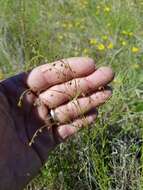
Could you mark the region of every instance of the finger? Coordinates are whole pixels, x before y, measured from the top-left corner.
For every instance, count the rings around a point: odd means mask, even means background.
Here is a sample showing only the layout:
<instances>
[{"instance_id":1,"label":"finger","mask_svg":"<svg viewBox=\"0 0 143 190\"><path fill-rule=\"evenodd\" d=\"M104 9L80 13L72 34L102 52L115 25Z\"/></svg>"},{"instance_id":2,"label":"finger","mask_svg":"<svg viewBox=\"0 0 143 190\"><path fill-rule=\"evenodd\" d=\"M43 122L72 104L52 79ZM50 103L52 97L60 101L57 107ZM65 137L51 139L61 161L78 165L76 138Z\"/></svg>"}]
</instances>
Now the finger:
<instances>
[{"instance_id":1,"label":"finger","mask_svg":"<svg viewBox=\"0 0 143 190\"><path fill-rule=\"evenodd\" d=\"M91 74L86 77L82 78L78 78L74 79L62 84L56 85L50 88L39 95L40 98L42 102L44 102L48 107L53 108L54 108L72 99L73 97L78 96L86 95L90 93L95 92L100 86L104 86L106 85L113 80L114 76L114 74L111 68L106 67L102 67L98 69L93 73Z\"/></svg>"},{"instance_id":2,"label":"finger","mask_svg":"<svg viewBox=\"0 0 143 190\"><path fill-rule=\"evenodd\" d=\"M56 130L56 133L58 137L61 141L65 140L69 137L73 135L81 129L81 128L86 127L90 124L92 124L95 120L97 117L97 110L93 109L95 110L93 110L86 115L85 117L81 118L79 118L73 121L72 123L58 126L55 130Z\"/></svg>"},{"instance_id":3,"label":"finger","mask_svg":"<svg viewBox=\"0 0 143 190\"><path fill-rule=\"evenodd\" d=\"M99 91L95 93L90 96L81 98L79 98L61 106L60 106L54 110L57 118L60 123L65 123L70 121L80 116L94 108L95 108L103 104L104 103L111 97L112 93L111 89L107 89L109 88L106 89L102 91Z\"/></svg>"},{"instance_id":4,"label":"finger","mask_svg":"<svg viewBox=\"0 0 143 190\"><path fill-rule=\"evenodd\" d=\"M90 58L86 58L74 57L75 58L70 58L61 60L54 62L51 64L46 64L38 67L32 70L29 75L27 79L27 84L30 89L37 92L44 90L48 88L53 85L59 84L72 79L74 78L83 77L88 75L95 71L95 65L94 61Z\"/></svg>"}]
</instances>

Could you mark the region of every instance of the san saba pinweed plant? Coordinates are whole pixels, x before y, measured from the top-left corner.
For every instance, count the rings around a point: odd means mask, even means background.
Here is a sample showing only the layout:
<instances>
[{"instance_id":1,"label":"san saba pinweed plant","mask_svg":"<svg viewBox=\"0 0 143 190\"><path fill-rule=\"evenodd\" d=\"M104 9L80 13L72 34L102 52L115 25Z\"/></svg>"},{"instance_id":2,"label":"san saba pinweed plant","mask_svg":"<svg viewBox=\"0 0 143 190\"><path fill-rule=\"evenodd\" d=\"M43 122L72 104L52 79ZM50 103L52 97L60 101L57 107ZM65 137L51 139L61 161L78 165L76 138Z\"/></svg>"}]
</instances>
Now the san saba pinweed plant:
<instances>
[{"instance_id":1,"label":"san saba pinweed plant","mask_svg":"<svg viewBox=\"0 0 143 190\"><path fill-rule=\"evenodd\" d=\"M114 90L113 97L100 111L98 120L92 128L83 130L73 138L66 144L61 144L49 157L49 159L38 178L28 185L27 189L37 190L40 189L58 189L69 190L73 189L90 190L112 190L125 189L138 190L143 189L143 175L142 171L143 165L142 153L143 125L143 77L142 73L143 67L143 39L142 34L143 4L142 0L135 1L133 0L111 0L107 1L91 0L81 0L77 1L73 0L68 1L64 0L52 1L53 0L37 1L33 0L29 1L7 0L0 0L0 60L1 72L5 78L23 70L28 70L43 62L44 60L51 61L65 57L86 55L92 57L96 60L97 66L104 65L109 65L115 69L116 77L112 85ZM94 39L94 43L91 43L91 39Z\"/></svg>"},{"instance_id":2,"label":"san saba pinweed plant","mask_svg":"<svg viewBox=\"0 0 143 190\"><path fill-rule=\"evenodd\" d=\"M65 83L65 90L51 90L51 92L50 96L53 97L54 97L54 93L57 92L58 94L62 94L64 96L68 97L67 102L69 101L73 103L76 109L79 110L81 116L84 120L84 127L87 127L87 123L88 123L84 114L87 113L88 109L88 108L85 107L84 109L81 108L79 103L78 100L79 97L84 97L87 95L88 97L88 93L84 94L82 91L82 86L81 88L78 79L74 79L74 77L76 73L76 71L73 71L68 62L68 60L59 60L60 64L60 66L63 70L63 72L59 69L61 68L57 68L56 69L57 65L56 63L50 64L50 67L42 72L46 72L47 70L51 73L53 69L57 75L58 80L62 80L64 77L66 82L67 80L68 82ZM25 106L24 103L24 97L29 93L34 93L34 94L36 97L34 102L32 106L39 106L45 103L41 100L39 96L39 94L43 91L36 91L36 89L27 88L23 93L22 93L19 99L17 106L21 108ZM29 147L30 146L35 143L35 139L38 137L39 133L42 133L44 128L50 129L51 127L55 127L59 125L58 122L59 121L54 121L54 119L49 114L48 118L43 126L36 130L31 139L29 143ZM73 79L71 81L68 81L68 79L67 70L70 71ZM100 91L104 91L104 87L102 86L101 86L96 90ZM70 123L72 121L67 115L66 121ZM94 100L90 97L89 98L89 103L87 104L91 104ZM71 94L71 88L73 92ZM89 90L91 91L89 85ZM75 127L78 129L78 126ZM71 111L69 110L67 109L67 111ZM63 114L65 115L64 111Z\"/></svg>"}]
</instances>

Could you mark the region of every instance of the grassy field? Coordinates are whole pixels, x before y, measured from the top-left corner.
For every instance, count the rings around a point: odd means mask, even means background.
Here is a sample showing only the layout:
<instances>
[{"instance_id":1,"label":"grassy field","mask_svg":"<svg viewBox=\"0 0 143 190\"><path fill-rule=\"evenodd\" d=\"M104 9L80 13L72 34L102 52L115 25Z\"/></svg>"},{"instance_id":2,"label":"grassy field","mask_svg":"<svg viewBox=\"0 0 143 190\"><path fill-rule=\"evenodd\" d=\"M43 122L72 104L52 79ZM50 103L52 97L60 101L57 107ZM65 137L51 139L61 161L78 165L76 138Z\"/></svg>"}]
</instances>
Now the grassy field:
<instances>
[{"instance_id":1,"label":"grassy field","mask_svg":"<svg viewBox=\"0 0 143 190\"><path fill-rule=\"evenodd\" d=\"M114 70L116 74L115 80L112 84L114 91L113 96L110 101L99 110L99 117L94 126L90 129L85 129L68 141L67 144L62 144L54 151L49 155L48 161L41 171L40 175L28 185L27 190L120 190L143 190L143 104L143 0L0 0L0 79L5 78L14 74L31 68L42 63L46 59L48 62L65 57L78 56L90 56L95 60L98 67L102 65L111 66Z\"/></svg>"}]
</instances>

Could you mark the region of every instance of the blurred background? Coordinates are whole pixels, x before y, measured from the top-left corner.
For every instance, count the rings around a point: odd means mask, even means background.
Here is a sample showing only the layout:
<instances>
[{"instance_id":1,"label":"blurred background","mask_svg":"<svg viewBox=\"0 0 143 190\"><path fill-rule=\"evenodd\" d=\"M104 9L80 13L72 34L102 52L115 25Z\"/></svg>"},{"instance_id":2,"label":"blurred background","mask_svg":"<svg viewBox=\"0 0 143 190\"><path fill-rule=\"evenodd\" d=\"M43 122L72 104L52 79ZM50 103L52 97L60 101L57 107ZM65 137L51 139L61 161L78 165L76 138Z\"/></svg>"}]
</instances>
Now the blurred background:
<instances>
[{"instance_id":1,"label":"blurred background","mask_svg":"<svg viewBox=\"0 0 143 190\"><path fill-rule=\"evenodd\" d=\"M127 190L143 190L143 82L143 0L43 0L0 0L0 79L3 79L19 72L30 69L38 65L43 64L45 60L49 62L59 59L74 56L88 56L95 59L97 66L110 66L114 69L116 76L112 86L114 90L113 96L110 101L99 110L99 118L92 128L83 130L68 141L67 144L62 144L55 149L49 156L48 161L40 172L39 176L35 179L27 186L27 190Z\"/></svg>"}]
</instances>

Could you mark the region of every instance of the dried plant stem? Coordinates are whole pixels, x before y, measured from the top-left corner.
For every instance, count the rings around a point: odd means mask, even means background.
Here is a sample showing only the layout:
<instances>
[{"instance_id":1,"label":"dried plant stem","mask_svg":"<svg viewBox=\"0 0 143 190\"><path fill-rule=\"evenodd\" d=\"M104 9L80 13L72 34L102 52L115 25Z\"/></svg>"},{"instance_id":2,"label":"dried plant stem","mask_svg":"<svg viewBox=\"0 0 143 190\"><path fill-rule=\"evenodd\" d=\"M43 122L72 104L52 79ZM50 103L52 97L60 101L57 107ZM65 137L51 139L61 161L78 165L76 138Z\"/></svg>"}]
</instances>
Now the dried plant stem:
<instances>
[{"instance_id":1,"label":"dried plant stem","mask_svg":"<svg viewBox=\"0 0 143 190\"><path fill-rule=\"evenodd\" d=\"M17 105L19 106L17 107L21 107L22 106L22 102L25 95L29 92L31 92L31 89L26 89L21 95L20 97Z\"/></svg>"},{"instance_id":2,"label":"dried plant stem","mask_svg":"<svg viewBox=\"0 0 143 190\"><path fill-rule=\"evenodd\" d=\"M46 125L44 125L38 129L36 130L31 139L29 143L29 147L30 146L35 142L35 138L38 137L38 134L42 133L43 129L46 129L44 128L49 129L55 125L56 125L59 123L52 121L52 117L50 115L48 119L45 124Z\"/></svg>"},{"instance_id":3,"label":"dried plant stem","mask_svg":"<svg viewBox=\"0 0 143 190\"><path fill-rule=\"evenodd\" d=\"M47 124L44 125L38 129L36 131L32 137L32 138L29 143L29 146L32 146L33 142L34 144L35 138L39 135L37 134L42 133L43 129L46 128L47 128Z\"/></svg>"}]
</instances>

